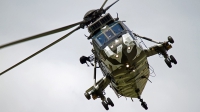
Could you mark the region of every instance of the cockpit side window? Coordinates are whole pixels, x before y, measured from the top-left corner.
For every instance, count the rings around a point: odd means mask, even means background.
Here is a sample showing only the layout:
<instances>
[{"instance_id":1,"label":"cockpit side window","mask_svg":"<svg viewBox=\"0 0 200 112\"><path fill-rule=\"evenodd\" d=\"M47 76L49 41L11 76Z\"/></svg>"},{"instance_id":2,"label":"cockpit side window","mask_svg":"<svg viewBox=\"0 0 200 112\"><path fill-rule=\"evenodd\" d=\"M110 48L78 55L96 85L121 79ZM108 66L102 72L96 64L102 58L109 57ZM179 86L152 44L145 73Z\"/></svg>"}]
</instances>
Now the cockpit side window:
<instances>
[{"instance_id":1,"label":"cockpit side window","mask_svg":"<svg viewBox=\"0 0 200 112\"><path fill-rule=\"evenodd\" d=\"M113 26L112 29L115 34L118 34L122 32L123 30L122 26L118 24L117 24Z\"/></svg>"}]
</instances>

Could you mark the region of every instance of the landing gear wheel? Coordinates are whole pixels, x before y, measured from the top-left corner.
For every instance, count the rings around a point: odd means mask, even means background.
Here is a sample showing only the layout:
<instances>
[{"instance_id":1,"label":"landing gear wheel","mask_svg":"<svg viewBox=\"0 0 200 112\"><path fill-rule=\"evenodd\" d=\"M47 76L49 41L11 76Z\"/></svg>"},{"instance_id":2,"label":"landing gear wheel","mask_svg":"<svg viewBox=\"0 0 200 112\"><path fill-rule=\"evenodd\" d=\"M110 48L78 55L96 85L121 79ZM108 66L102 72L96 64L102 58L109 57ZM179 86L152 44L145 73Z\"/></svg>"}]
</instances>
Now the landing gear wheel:
<instances>
[{"instance_id":1,"label":"landing gear wheel","mask_svg":"<svg viewBox=\"0 0 200 112\"><path fill-rule=\"evenodd\" d=\"M102 104L106 110L109 110L108 104L103 101Z\"/></svg>"},{"instance_id":2,"label":"landing gear wheel","mask_svg":"<svg viewBox=\"0 0 200 112\"><path fill-rule=\"evenodd\" d=\"M89 95L86 91L84 94L87 99L90 100L91 98L90 93Z\"/></svg>"},{"instance_id":3,"label":"landing gear wheel","mask_svg":"<svg viewBox=\"0 0 200 112\"><path fill-rule=\"evenodd\" d=\"M111 105L113 108L114 104L110 98L107 98L108 105Z\"/></svg>"},{"instance_id":4,"label":"landing gear wheel","mask_svg":"<svg viewBox=\"0 0 200 112\"><path fill-rule=\"evenodd\" d=\"M141 105L146 111L148 108L146 102L142 102Z\"/></svg>"},{"instance_id":5,"label":"landing gear wheel","mask_svg":"<svg viewBox=\"0 0 200 112\"><path fill-rule=\"evenodd\" d=\"M170 59L172 63L177 64L177 62L173 55L170 55Z\"/></svg>"},{"instance_id":6,"label":"landing gear wheel","mask_svg":"<svg viewBox=\"0 0 200 112\"><path fill-rule=\"evenodd\" d=\"M174 42L173 38L170 36L168 36L168 41L173 44Z\"/></svg>"},{"instance_id":7,"label":"landing gear wheel","mask_svg":"<svg viewBox=\"0 0 200 112\"><path fill-rule=\"evenodd\" d=\"M172 67L171 62L170 60L166 58L165 60L164 60L168 67L171 68Z\"/></svg>"}]
</instances>

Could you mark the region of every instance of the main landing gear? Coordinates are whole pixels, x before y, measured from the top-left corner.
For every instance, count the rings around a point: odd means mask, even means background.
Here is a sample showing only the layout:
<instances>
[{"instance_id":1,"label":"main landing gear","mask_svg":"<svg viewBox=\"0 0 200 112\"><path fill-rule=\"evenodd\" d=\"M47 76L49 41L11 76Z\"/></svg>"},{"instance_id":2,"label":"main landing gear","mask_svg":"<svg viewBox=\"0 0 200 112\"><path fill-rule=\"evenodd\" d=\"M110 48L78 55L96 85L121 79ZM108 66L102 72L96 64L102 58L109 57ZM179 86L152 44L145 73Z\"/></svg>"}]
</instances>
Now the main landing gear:
<instances>
[{"instance_id":1,"label":"main landing gear","mask_svg":"<svg viewBox=\"0 0 200 112\"><path fill-rule=\"evenodd\" d=\"M114 104L110 98L106 98L108 99L105 101L102 100L102 104L105 109L108 110L109 110L108 104L109 105L112 107L114 106Z\"/></svg>"},{"instance_id":2,"label":"main landing gear","mask_svg":"<svg viewBox=\"0 0 200 112\"><path fill-rule=\"evenodd\" d=\"M87 57L83 56L80 58L80 62L83 64L87 62L88 60L91 64L91 61L95 60L94 61L94 83L93 87L92 87L87 90L86 91L84 94L87 99L89 100L91 99L91 95L94 100L98 98L101 98L103 107L107 110L109 110L108 104L109 105L113 107L114 105L114 104L110 98L106 98L105 96L105 92L104 91L106 87L110 84L110 78L109 76L105 76L97 82L96 81L96 69L98 68L97 66L97 62L96 58L91 55L92 56Z\"/></svg>"},{"instance_id":3,"label":"main landing gear","mask_svg":"<svg viewBox=\"0 0 200 112\"><path fill-rule=\"evenodd\" d=\"M177 64L177 62L173 55L168 56L170 57L165 58L165 60L164 60L168 67L171 68L172 67L172 63Z\"/></svg>"},{"instance_id":4,"label":"main landing gear","mask_svg":"<svg viewBox=\"0 0 200 112\"><path fill-rule=\"evenodd\" d=\"M159 52L164 56L165 60L164 60L168 67L171 68L172 67L172 63L177 64L177 62L173 55L168 56L167 52L171 47L171 45L169 43L173 44L174 42L173 38L170 36L169 35L168 40L169 41L162 43L162 48L159 49Z\"/></svg>"},{"instance_id":5,"label":"main landing gear","mask_svg":"<svg viewBox=\"0 0 200 112\"><path fill-rule=\"evenodd\" d=\"M146 40L153 42L157 44L160 44L152 47L151 46L149 50L147 50L147 55L150 56L157 54L157 53L163 55L165 59L166 60L164 60L168 67L170 68L172 67L172 63L177 64L177 62L173 55L168 56L167 51L172 48L172 45L170 45L174 43L174 39L170 36L168 36L168 41L164 42L158 42L149 38L137 35L138 34L133 33L134 35Z\"/></svg>"},{"instance_id":6,"label":"main landing gear","mask_svg":"<svg viewBox=\"0 0 200 112\"><path fill-rule=\"evenodd\" d=\"M114 107L114 103L112 101L108 96L107 100L103 94L100 95L96 94L98 92L93 92L95 93L91 93L92 96L94 100L97 98L101 98L103 107L107 110L109 110L109 105L112 107ZM89 100L91 99L91 97L89 93L84 93L85 97ZM97 97L97 95L98 95L98 96Z\"/></svg>"}]
</instances>

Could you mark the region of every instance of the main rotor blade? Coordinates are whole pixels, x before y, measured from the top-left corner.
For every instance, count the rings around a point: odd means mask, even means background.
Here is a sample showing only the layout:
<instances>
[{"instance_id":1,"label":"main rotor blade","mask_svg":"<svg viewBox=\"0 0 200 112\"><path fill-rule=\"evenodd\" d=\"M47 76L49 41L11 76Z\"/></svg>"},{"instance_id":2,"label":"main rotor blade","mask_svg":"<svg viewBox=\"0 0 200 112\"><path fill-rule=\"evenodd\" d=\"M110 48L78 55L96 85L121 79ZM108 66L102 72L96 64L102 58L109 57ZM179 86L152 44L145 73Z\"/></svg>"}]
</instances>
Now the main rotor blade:
<instances>
[{"instance_id":1,"label":"main rotor blade","mask_svg":"<svg viewBox=\"0 0 200 112\"><path fill-rule=\"evenodd\" d=\"M25 38L11 42L0 46L0 49L10 46L24 42L28 41L42 37L56 33L67 30L82 23L84 23L84 21L80 21L82 22L78 22L67 26L56 29L49 31L39 34Z\"/></svg>"},{"instance_id":2,"label":"main rotor blade","mask_svg":"<svg viewBox=\"0 0 200 112\"><path fill-rule=\"evenodd\" d=\"M116 1L104 9L106 11L112 6L120 0L116 0Z\"/></svg>"},{"instance_id":3,"label":"main rotor blade","mask_svg":"<svg viewBox=\"0 0 200 112\"><path fill-rule=\"evenodd\" d=\"M0 76L12 69L16 67L26 61L40 53L52 46L56 44L64 39L70 35L74 32L78 30L79 28L80 30L80 26L78 27L67 34L53 42L40 50L31 55L23 60L12 66L4 71L0 73Z\"/></svg>"},{"instance_id":4,"label":"main rotor blade","mask_svg":"<svg viewBox=\"0 0 200 112\"><path fill-rule=\"evenodd\" d=\"M107 2L109 0L105 0L105 1L102 5L100 9L104 9L103 8Z\"/></svg>"}]
</instances>

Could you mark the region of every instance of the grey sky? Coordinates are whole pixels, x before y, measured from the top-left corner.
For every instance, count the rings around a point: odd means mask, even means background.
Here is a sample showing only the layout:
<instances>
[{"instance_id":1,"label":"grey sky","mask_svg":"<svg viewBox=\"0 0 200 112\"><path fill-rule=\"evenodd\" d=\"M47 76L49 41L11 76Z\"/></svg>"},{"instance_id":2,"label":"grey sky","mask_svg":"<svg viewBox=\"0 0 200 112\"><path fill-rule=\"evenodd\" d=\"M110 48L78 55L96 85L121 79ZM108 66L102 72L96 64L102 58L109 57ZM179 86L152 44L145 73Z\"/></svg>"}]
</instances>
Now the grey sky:
<instances>
[{"instance_id":1,"label":"grey sky","mask_svg":"<svg viewBox=\"0 0 200 112\"><path fill-rule=\"evenodd\" d=\"M199 74L200 52L199 48L200 34L200 1L198 0L138 0L121 0L108 11L115 18L118 11L120 20L125 20L128 27L140 35L146 36L158 41L166 41L168 36L171 35L175 41L173 49L168 52L176 57L178 64L170 69L166 66L164 59L157 55L149 58L149 62L156 72L157 77L149 77L153 83L148 82L142 96L147 103L149 108L148 112L199 112L200 91L198 82L200 78ZM79 63L79 57L83 55L90 55L92 47L84 36L88 34L87 30L83 29L73 34L63 41L0 77L0 112L73 112L86 111L90 112L94 111L99 112L106 111L101 104L100 99L88 101L83 94L93 83L93 69ZM104 0L55 0L34 0L30 1L24 0L0 0L0 45L8 42L46 31L61 27L76 22L81 21L84 15L88 10L98 8L103 4ZM67 33L67 31L18 45L17 45L0 50L0 71L4 70ZM144 112L145 110L140 106L140 102L136 98L133 102L129 99L122 98L118 99L112 90L108 86L106 96L111 98L115 104L115 108L110 108L109 112ZM155 44L145 41L148 47ZM98 78L102 78L102 74L98 70ZM106 6L115 1L109 0Z\"/></svg>"}]
</instances>

